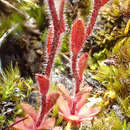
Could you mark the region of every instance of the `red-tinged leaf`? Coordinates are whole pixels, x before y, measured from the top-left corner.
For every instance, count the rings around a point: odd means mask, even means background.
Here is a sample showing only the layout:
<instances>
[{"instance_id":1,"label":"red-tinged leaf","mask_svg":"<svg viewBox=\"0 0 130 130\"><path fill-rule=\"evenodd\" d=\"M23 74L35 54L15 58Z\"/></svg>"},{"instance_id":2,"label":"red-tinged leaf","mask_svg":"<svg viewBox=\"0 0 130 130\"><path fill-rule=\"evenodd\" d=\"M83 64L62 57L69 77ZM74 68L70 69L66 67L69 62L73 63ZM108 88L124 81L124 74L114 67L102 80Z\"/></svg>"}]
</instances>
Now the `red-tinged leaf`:
<instances>
[{"instance_id":1,"label":"red-tinged leaf","mask_svg":"<svg viewBox=\"0 0 130 130\"><path fill-rule=\"evenodd\" d=\"M27 115L28 118L27 119L22 122L24 122L24 126L29 129L31 130L35 128L35 123L37 122L34 122L34 121L30 115Z\"/></svg>"},{"instance_id":2,"label":"red-tinged leaf","mask_svg":"<svg viewBox=\"0 0 130 130\"><path fill-rule=\"evenodd\" d=\"M47 51L49 57L51 51L53 39L54 34L53 33L53 27L51 27L49 29L48 36L47 47Z\"/></svg>"},{"instance_id":3,"label":"red-tinged leaf","mask_svg":"<svg viewBox=\"0 0 130 130\"><path fill-rule=\"evenodd\" d=\"M22 118L17 118L15 119L15 123L17 123L17 124L14 125L12 127L15 130L30 130L28 128L25 127L24 122L19 120L22 120ZM18 121L19 123L17 123ZM20 121L20 122L19 121Z\"/></svg>"},{"instance_id":4,"label":"red-tinged leaf","mask_svg":"<svg viewBox=\"0 0 130 130\"><path fill-rule=\"evenodd\" d=\"M40 89L40 91L42 95L46 95L48 91L49 87L49 82L48 78L44 75L40 74L36 74L36 78Z\"/></svg>"},{"instance_id":5,"label":"red-tinged leaf","mask_svg":"<svg viewBox=\"0 0 130 130\"><path fill-rule=\"evenodd\" d=\"M80 79L82 80L82 78L83 72L86 66L88 57L88 53L84 53L80 58L78 62L78 71Z\"/></svg>"},{"instance_id":6,"label":"red-tinged leaf","mask_svg":"<svg viewBox=\"0 0 130 130\"><path fill-rule=\"evenodd\" d=\"M78 116L81 116L79 117L83 119L84 118L88 118L96 116L100 111L100 109L95 107L91 107L86 104L80 109L80 110L78 114Z\"/></svg>"},{"instance_id":7,"label":"red-tinged leaf","mask_svg":"<svg viewBox=\"0 0 130 130\"><path fill-rule=\"evenodd\" d=\"M80 122L80 118L78 116L74 115L70 115L63 118L68 121L73 121L73 123L75 123L78 122L76 123Z\"/></svg>"},{"instance_id":8,"label":"red-tinged leaf","mask_svg":"<svg viewBox=\"0 0 130 130\"><path fill-rule=\"evenodd\" d=\"M60 84L57 85L58 90L65 99L67 100L69 108L71 109L73 105L72 99L71 98L68 92L65 88L64 85Z\"/></svg>"},{"instance_id":9,"label":"red-tinged leaf","mask_svg":"<svg viewBox=\"0 0 130 130\"><path fill-rule=\"evenodd\" d=\"M61 0L60 8L59 12L60 24L61 33L65 31L65 23L63 13L64 15L64 6L65 0Z\"/></svg>"},{"instance_id":10,"label":"red-tinged leaf","mask_svg":"<svg viewBox=\"0 0 130 130\"><path fill-rule=\"evenodd\" d=\"M52 107L56 104L58 97L59 99L60 94L58 92L54 92L50 94L49 94L46 100L46 112L45 110L46 114L52 109Z\"/></svg>"},{"instance_id":11,"label":"red-tinged leaf","mask_svg":"<svg viewBox=\"0 0 130 130\"><path fill-rule=\"evenodd\" d=\"M56 127L51 130L63 130L62 127Z\"/></svg>"},{"instance_id":12,"label":"red-tinged leaf","mask_svg":"<svg viewBox=\"0 0 130 130\"><path fill-rule=\"evenodd\" d=\"M92 88L87 85L79 91L76 95L76 98L86 93L90 93L92 90Z\"/></svg>"},{"instance_id":13,"label":"red-tinged leaf","mask_svg":"<svg viewBox=\"0 0 130 130\"><path fill-rule=\"evenodd\" d=\"M59 109L59 114L63 114L63 116L67 116L70 115L70 109L66 100L61 96L60 96L57 102Z\"/></svg>"},{"instance_id":14,"label":"red-tinged leaf","mask_svg":"<svg viewBox=\"0 0 130 130\"><path fill-rule=\"evenodd\" d=\"M72 27L71 38L71 48L73 55L77 55L81 49L85 39L85 26L83 22L84 21L80 19L78 20L74 23Z\"/></svg>"},{"instance_id":15,"label":"red-tinged leaf","mask_svg":"<svg viewBox=\"0 0 130 130\"><path fill-rule=\"evenodd\" d=\"M55 118L47 118L47 119L43 121L37 129L38 130L50 130L54 128L55 124Z\"/></svg>"},{"instance_id":16,"label":"red-tinged leaf","mask_svg":"<svg viewBox=\"0 0 130 130\"><path fill-rule=\"evenodd\" d=\"M82 106L86 104L87 99L92 89L91 87L85 87L79 91L76 95L75 97L76 103L77 101L75 113L78 113L82 107Z\"/></svg>"},{"instance_id":17,"label":"red-tinged leaf","mask_svg":"<svg viewBox=\"0 0 130 130\"><path fill-rule=\"evenodd\" d=\"M88 96L87 92L85 95L85 93L81 96L80 97L80 98L77 102L76 107L75 114L79 112L83 105L85 105L87 100L87 94Z\"/></svg>"},{"instance_id":18,"label":"red-tinged leaf","mask_svg":"<svg viewBox=\"0 0 130 130\"><path fill-rule=\"evenodd\" d=\"M34 123L37 119L37 114L33 107L30 105L26 103L21 103L23 104L20 104L23 111L30 116L31 116L34 121Z\"/></svg>"}]
</instances>

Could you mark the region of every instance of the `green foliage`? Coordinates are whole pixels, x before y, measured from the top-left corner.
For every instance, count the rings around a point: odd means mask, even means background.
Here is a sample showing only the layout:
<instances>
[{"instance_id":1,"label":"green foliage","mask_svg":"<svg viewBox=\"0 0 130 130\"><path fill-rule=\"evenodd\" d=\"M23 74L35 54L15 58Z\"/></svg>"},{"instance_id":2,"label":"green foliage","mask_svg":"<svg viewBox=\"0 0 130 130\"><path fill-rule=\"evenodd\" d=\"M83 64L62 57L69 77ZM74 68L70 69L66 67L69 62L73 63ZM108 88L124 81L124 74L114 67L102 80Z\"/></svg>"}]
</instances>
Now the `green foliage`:
<instances>
[{"instance_id":1,"label":"green foliage","mask_svg":"<svg viewBox=\"0 0 130 130\"><path fill-rule=\"evenodd\" d=\"M122 129L127 130L130 128L130 126L126 124L126 122L125 120L122 124L122 122L118 116L116 115L114 111L111 111L111 112L107 114L108 113L102 113L99 118L94 121L92 128L92 130L124 130Z\"/></svg>"},{"instance_id":2,"label":"green foliage","mask_svg":"<svg viewBox=\"0 0 130 130\"><path fill-rule=\"evenodd\" d=\"M22 26L21 26L23 22L23 17L19 16L18 13L14 13L8 16L8 17L4 15L1 16L1 20L0 23L1 21L0 28L1 32L0 33L0 37L9 29L13 26L18 23L21 23L21 25L19 25L19 26L16 30L19 32L23 31L22 30Z\"/></svg>"},{"instance_id":3,"label":"green foliage","mask_svg":"<svg viewBox=\"0 0 130 130\"><path fill-rule=\"evenodd\" d=\"M0 28L1 32L0 33L0 37L8 30L13 26L16 24L20 24L19 25L15 30L14 28L15 32L19 33L23 31L23 30L26 31L22 28L24 28L25 24L29 24L27 25L29 26L35 30L35 27L37 27L37 29L42 30L48 26L48 22L46 18L47 14L45 11L45 7L44 5L40 6L36 1L26 0L22 0L18 1L13 1L12 3L10 2L11 3L13 8L8 8L9 12L7 11L9 14L7 14L3 12L0 13ZM33 18L33 20L34 21L30 21L30 19L32 20L31 18ZM32 23L33 22L33 25L31 25ZM13 9L14 8L16 9Z\"/></svg>"},{"instance_id":4,"label":"green foliage","mask_svg":"<svg viewBox=\"0 0 130 130\"><path fill-rule=\"evenodd\" d=\"M6 126L10 124L15 117L22 112L19 106L20 102L26 99L29 95L31 91L31 87L30 87L32 84L33 83L31 79L29 78L26 80L25 80L22 78L20 76L19 70L17 66L16 65L14 69L12 65L9 67L3 72L1 73L0 82L0 129L1 129Z\"/></svg>"},{"instance_id":5,"label":"green foliage","mask_svg":"<svg viewBox=\"0 0 130 130\"><path fill-rule=\"evenodd\" d=\"M130 118L130 96L126 97L125 99L117 98L119 99L119 103L120 103L124 112L127 116L128 117Z\"/></svg>"},{"instance_id":6,"label":"green foliage","mask_svg":"<svg viewBox=\"0 0 130 130\"><path fill-rule=\"evenodd\" d=\"M56 57L55 62L56 67L62 72L65 72L65 69L62 64L62 56L60 55Z\"/></svg>"},{"instance_id":7,"label":"green foliage","mask_svg":"<svg viewBox=\"0 0 130 130\"><path fill-rule=\"evenodd\" d=\"M100 83L101 81L103 85L109 89L115 89L116 91L120 91L122 87L121 82L120 84L119 76L121 76L119 70L118 72L118 68L114 66L107 66L100 64L100 69L98 73L95 78L95 79L100 81Z\"/></svg>"},{"instance_id":8,"label":"green foliage","mask_svg":"<svg viewBox=\"0 0 130 130\"><path fill-rule=\"evenodd\" d=\"M63 53L69 53L69 34L67 34L63 37L62 41L61 50Z\"/></svg>"},{"instance_id":9,"label":"green foliage","mask_svg":"<svg viewBox=\"0 0 130 130\"><path fill-rule=\"evenodd\" d=\"M25 95L22 93L25 93L26 95L30 95L29 94L31 90L30 86L32 83L31 78L30 81L29 79L27 84L26 81L20 77L20 74L17 66L16 68L15 66L14 70L11 64L11 67L10 67L2 73L2 77L0 79L0 93L2 100L6 100L11 99L13 101L14 101L20 98L25 98ZM29 86L28 82L29 83L31 84ZM19 93L16 93L17 92Z\"/></svg>"},{"instance_id":10,"label":"green foliage","mask_svg":"<svg viewBox=\"0 0 130 130\"><path fill-rule=\"evenodd\" d=\"M32 7L27 11L31 18L32 16L36 21L36 22L40 29L41 28L44 26L47 26L47 21L45 17L47 16L46 12L45 11L45 6L40 6L42 7L39 6L35 6L37 7Z\"/></svg>"},{"instance_id":11,"label":"green foliage","mask_svg":"<svg viewBox=\"0 0 130 130\"><path fill-rule=\"evenodd\" d=\"M91 55L93 56L89 57L88 63L89 67L90 70L87 72L91 72L93 75L94 79L98 80L107 89L102 92L102 100L99 104L103 109L104 110L101 114L98 119L94 121L93 125L92 130L122 130L126 130L130 129L130 125L127 121L123 121L112 111L108 114L104 114L109 108L113 103L117 103L120 108L121 113L126 117L130 118L130 99L129 95L130 91L129 92L130 80L130 37L129 33L130 29L130 23L129 19L126 25L123 20L120 23L120 30L118 27L114 30L111 30L114 26L108 27L109 32L108 30L108 32L106 30L107 28L104 28L105 30L102 30L96 33L97 36L95 41L101 46L103 45L105 48L102 50ZM102 13L106 13L108 15L109 12L110 17L109 21L110 19L111 21L113 16L114 18L114 19L118 19L121 15L117 13L112 11L107 12L112 9L111 8L109 4L108 7L102 11L106 10L106 11ZM112 6L115 6L115 9L118 8L117 6L121 0L115 1L117 0L115 0ZM106 37L107 36L111 39L107 39L106 41ZM114 16L110 15L110 14L114 14L112 13L116 14ZM112 23L117 26L118 24ZM110 29L111 31L111 33L109 33ZM106 35L107 32L109 35ZM105 35L105 39L103 38ZM105 15L102 16L105 17ZM107 26L106 23L105 26ZM99 36L100 33L100 38Z\"/></svg>"}]
</instances>

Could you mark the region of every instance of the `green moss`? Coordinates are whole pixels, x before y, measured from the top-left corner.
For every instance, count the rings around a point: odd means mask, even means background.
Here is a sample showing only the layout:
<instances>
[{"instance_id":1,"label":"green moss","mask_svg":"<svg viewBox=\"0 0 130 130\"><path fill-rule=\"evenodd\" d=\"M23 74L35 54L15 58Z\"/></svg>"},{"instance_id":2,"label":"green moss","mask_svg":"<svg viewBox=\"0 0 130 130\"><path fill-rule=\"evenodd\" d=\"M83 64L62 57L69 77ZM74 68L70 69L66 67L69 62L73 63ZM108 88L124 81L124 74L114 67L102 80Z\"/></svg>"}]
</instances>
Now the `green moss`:
<instances>
[{"instance_id":1,"label":"green moss","mask_svg":"<svg viewBox=\"0 0 130 130\"><path fill-rule=\"evenodd\" d=\"M118 116L116 115L114 111L111 111L111 112L107 114L105 113L101 114L100 117L93 122L92 130L124 130L122 129L127 130L129 129L129 125L126 124L126 121L122 122Z\"/></svg>"},{"instance_id":2,"label":"green moss","mask_svg":"<svg viewBox=\"0 0 130 130\"><path fill-rule=\"evenodd\" d=\"M1 73L0 82L0 128L1 130L4 126L5 127L11 123L12 123L12 121L16 116L17 115L21 113L21 110L19 106L20 102L23 101L29 96L31 91L31 87L30 86L32 85L33 81L29 78L26 80L20 77L20 75L18 67L13 68L12 65L8 68L8 69Z\"/></svg>"}]
</instances>

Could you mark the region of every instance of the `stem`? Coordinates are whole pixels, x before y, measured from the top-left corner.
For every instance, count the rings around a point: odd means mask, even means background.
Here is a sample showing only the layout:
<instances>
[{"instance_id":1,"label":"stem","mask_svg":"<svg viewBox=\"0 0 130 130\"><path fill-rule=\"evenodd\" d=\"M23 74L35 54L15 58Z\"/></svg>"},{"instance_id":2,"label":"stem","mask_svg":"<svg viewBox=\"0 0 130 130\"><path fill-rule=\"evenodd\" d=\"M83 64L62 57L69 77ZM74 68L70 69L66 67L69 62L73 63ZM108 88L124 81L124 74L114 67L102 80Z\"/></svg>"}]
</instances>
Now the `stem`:
<instances>
[{"instance_id":1,"label":"stem","mask_svg":"<svg viewBox=\"0 0 130 130\"><path fill-rule=\"evenodd\" d=\"M60 23L60 27L61 33L65 31L65 27L64 18L63 13L64 15L64 5L65 1L64 3L65 0L61 0L60 8L59 12L59 16L60 20L59 19Z\"/></svg>"},{"instance_id":2,"label":"stem","mask_svg":"<svg viewBox=\"0 0 130 130\"><path fill-rule=\"evenodd\" d=\"M52 44L51 51L49 56L47 65L45 73L47 77L50 77L51 70L53 63L56 53L56 52L58 45L60 37L60 34L64 31L61 31L61 24L63 24L63 15L62 12L63 14L63 9L59 9L61 10L60 15L60 19L59 21L58 18L55 7L55 5L53 0L48 0L48 3L50 10L53 22L54 28L54 36ZM64 7L64 0L63 0L61 4L62 4L61 7ZM60 21L61 19L62 23L60 23Z\"/></svg>"},{"instance_id":3,"label":"stem","mask_svg":"<svg viewBox=\"0 0 130 130\"><path fill-rule=\"evenodd\" d=\"M75 80L76 84L76 88L75 93L78 93L79 91L80 84L81 82L79 76L77 72L76 62L77 58L77 55L73 55L72 58L72 69Z\"/></svg>"},{"instance_id":4,"label":"stem","mask_svg":"<svg viewBox=\"0 0 130 130\"><path fill-rule=\"evenodd\" d=\"M48 4L50 9L51 14L54 27L54 30L57 31L59 30L60 26L58 18L56 11L55 4L54 5L54 0L48 0Z\"/></svg>"},{"instance_id":5,"label":"stem","mask_svg":"<svg viewBox=\"0 0 130 130\"><path fill-rule=\"evenodd\" d=\"M41 123L45 117L46 111L45 113L46 105L46 96L44 95L42 95L42 102L41 111L40 115L36 124L36 127L39 127Z\"/></svg>"},{"instance_id":6,"label":"stem","mask_svg":"<svg viewBox=\"0 0 130 130\"><path fill-rule=\"evenodd\" d=\"M99 9L100 9L96 4L95 2L94 5L94 6L92 14L90 19L89 24L87 27L86 32L86 38L87 40L92 31L96 21L96 19L98 15Z\"/></svg>"},{"instance_id":7,"label":"stem","mask_svg":"<svg viewBox=\"0 0 130 130\"><path fill-rule=\"evenodd\" d=\"M74 99L73 101L73 105L71 110L71 114L74 115L75 114L76 106L77 103Z\"/></svg>"},{"instance_id":8,"label":"stem","mask_svg":"<svg viewBox=\"0 0 130 130\"><path fill-rule=\"evenodd\" d=\"M60 37L60 33L59 33L55 31L54 34L54 39L53 39L51 51L49 57L46 69L45 74L47 77L50 77L51 70L55 56L58 44ZM59 29L59 31L60 31L60 30Z\"/></svg>"}]
</instances>

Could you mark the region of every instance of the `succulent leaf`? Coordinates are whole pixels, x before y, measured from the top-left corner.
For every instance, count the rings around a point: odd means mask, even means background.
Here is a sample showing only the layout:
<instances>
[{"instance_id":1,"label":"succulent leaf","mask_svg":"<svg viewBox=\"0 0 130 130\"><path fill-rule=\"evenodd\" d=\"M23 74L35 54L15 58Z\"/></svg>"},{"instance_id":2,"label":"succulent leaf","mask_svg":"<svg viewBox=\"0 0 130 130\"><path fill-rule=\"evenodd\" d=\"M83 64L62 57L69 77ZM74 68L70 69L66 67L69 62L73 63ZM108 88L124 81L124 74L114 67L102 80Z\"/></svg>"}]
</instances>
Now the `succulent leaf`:
<instances>
[{"instance_id":1,"label":"succulent leaf","mask_svg":"<svg viewBox=\"0 0 130 130\"><path fill-rule=\"evenodd\" d=\"M82 80L82 78L83 72L86 66L88 57L88 53L84 53L80 58L78 62L78 71L80 79Z\"/></svg>"},{"instance_id":2,"label":"succulent leaf","mask_svg":"<svg viewBox=\"0 0 130 130\"><path fill-rule=\"evenodd\" d=\"M40 91L42 95L46 95L49 89L49 82L48 78L44 75L40 74L36 74L36 78L39 86Z\"/></svg>"},{"instance_id":3,"label":"succulent leaf","mask_svg":"<svg viewBox=\"0 0 130 130\"><path fill-rule=\"evenodd\" d=\"M22 103L21 106L22 110L27 114L32 117L32 118L35 122L37 119L37 114L32 106L26 103Z\"/></svg>"},{"instance_id":4,"label":"succulent leaf","mask_svg":"<svg viewBox=\"0 0 130 130\"><path fill-rule=\"evenodd\" d=\"M71 48L73 55L77 55L81 49L85 39L85 27L83 21L84 20L79 19L73 24L72 28L71 37Z\"/></svg>"},{"instance_id":5,"label":"succulent leaf","mask_svg":"<svg viewBox=\"0 0 130 130\"><path fill-rule=\"evenodd\" d=\"M70 109L72 108L73 103L71 98L68 92L65 88L64 85L60 84L57 85L58 90L67 101Z\"/></svg>"},{"instance_id":6,"label":"succulent leaf","mask_svg":"<svg viewBox=\"0 0 130 130\"><path fill-rule=\"evenodd\" d=\"M16 118L15 120L15 124L16 123L18 124L16 124L11 127L15 130L29 130L29 129L25 127L27 126L25 126L23 121L19 122L22 118ZM18 121L19 123L17 123Z\"/></svg>"},{"instance_id":7,"label":"succulent leaf","mask_svg":"<svg viewBox=\"0 0 130 130\"><path fill-rule=\"evenodd\" d=\"M93 107L88 106L88 104L85 104L80 110L78 114L78 115L81 119L86 118L94 117L96 115L101 111L99 108Z\"/></svg>"},{"instance_id":8,"label":"succulent leaf","mask_svg":"<svg viewBox=\"0 0 130 130\"><path fill-rule=\"evenodd\" d=\"M46 100L46 114L49 112L56 103L56 102L59 97L60 96L58 92L54 92L50 94L49 94Z\"/></svg>"},{"instance_id":9,"label":"succulent leaf","mask_svg":"<svg viewBox=\"0 0 130 130\"><path fill-rule=\"evenodd\" d=\"M55 118L46 118L48 119L44 120L38 128L37 130L49 130L53 128L54 128L55 124Z\"/></svg>"}]
</instances>

